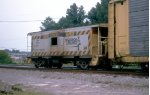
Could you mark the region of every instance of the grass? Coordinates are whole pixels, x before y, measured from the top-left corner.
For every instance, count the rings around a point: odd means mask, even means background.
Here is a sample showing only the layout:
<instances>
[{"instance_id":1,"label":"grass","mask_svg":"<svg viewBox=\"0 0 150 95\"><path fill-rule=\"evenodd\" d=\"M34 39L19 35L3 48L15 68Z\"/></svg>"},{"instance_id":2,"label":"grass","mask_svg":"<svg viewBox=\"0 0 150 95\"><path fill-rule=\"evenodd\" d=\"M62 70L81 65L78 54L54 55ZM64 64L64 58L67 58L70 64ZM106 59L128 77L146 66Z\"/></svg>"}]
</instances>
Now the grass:
<instances>
[{"instance_id":1,"label":"grass","mask_svg":"<svg viewBox=\"0 0 150 95\"><path fill-rule=\"evenodd\" d=\"M13 91L13 93L9 93L5 94L0 93L0 95L53 95L51 94L39 93L32 91L22 91L24 92L17 91Z\"/></svg>"},{"instance_id":2,"label":"grass","mask_svg":"<svg viewBox=\"0 0 150 95\"><path fill-rule=\"evenodd\" d=\"M32 91L31 89L29 90L25 90L21 89L23 88L23 85L21 84L14 84L16 85L12 85L11 89L13 89L9 92L2 92L1 90L0 95L53 95L51 94L47 94L45 93ZM1 81L0 86L0 87L4 86L6 83L2 83ZM9 84L7 84L7 85L8 85Z\"/></svg>"}]
</instances>

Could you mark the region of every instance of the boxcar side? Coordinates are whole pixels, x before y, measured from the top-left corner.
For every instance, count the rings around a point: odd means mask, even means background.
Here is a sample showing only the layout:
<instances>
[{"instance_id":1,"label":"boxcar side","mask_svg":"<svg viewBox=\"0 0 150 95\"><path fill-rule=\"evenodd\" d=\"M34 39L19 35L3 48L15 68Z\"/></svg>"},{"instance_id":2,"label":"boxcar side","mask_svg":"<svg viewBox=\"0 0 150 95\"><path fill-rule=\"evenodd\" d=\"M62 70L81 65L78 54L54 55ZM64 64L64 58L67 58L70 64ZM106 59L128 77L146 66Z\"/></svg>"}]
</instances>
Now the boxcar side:
<instances>
[{"instance_id":1,"label":"boxcar side","mask_svg":"<svg viewBox=\"0 0 150 95\"><path fill-rule=\"evenodd\" d=\"M108 44L108 58L114 60L119 59L120 62L131 63L141 63L147 66L148 66L149 58L149 25L148 10L149 12L148 3L150 1L146 0L110 0L109 4L108 17L108 26L109 30L108 39L109 39Z\"/></svg>"}]
</instances>

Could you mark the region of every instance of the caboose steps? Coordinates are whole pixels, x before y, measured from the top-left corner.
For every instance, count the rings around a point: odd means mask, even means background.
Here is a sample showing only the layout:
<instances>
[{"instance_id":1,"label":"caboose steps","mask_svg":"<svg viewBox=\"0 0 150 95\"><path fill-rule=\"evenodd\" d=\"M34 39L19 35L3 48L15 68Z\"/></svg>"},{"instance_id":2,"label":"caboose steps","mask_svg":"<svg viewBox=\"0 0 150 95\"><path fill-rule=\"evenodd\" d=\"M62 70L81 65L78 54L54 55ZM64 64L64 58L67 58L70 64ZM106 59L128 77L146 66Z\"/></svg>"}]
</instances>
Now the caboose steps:
<instances>
[{"instance_id":1,"label":"caboose steps","mask_svg":"<svg viewBox=\"0 0 150 95\"><path fill-rule=\"evenodd\" d=\"M93 56L89 65L92 66L96 66L98 64L99 60L99 56L97 55L95 56Z\"/></svg>"}]
</instances>

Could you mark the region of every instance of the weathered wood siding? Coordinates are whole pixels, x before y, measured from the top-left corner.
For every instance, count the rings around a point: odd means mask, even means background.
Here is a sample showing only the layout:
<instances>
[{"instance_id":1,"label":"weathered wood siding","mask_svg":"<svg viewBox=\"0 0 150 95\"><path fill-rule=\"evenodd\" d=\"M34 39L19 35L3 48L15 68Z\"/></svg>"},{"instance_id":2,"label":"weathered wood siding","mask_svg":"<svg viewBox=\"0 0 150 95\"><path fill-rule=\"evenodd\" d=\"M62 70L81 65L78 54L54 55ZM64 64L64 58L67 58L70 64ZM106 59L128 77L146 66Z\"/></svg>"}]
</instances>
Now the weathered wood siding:
<instances>
[{"instance_id":1,"label":"weathered wood siding","mask_svg":"<svg viewBox=\"0 0 150 95\"><path fill-rule=\"evenodd\" d=\"M130 55L135 56L148 56L149 54L149 0L129 0L129 41L130 51Z\"/></svg>"}]
</instances>

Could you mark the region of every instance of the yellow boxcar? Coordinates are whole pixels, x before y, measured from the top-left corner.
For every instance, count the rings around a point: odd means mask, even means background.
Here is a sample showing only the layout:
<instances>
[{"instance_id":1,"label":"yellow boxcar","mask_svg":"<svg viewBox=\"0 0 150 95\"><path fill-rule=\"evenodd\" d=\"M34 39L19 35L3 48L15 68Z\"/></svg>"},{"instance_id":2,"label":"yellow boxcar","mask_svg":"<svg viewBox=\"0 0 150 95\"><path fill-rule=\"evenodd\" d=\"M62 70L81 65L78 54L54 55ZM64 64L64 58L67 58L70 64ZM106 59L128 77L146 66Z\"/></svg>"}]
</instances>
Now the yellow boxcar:
<instances>
[{"instance_id":1,"label":"yellow boxcar","mask_svg":"<svg viewBox=\"0 0 150 95\"><path fill-rule=\"evenodd\" d=\"M123 62L129 63L130 62L136 62L141 63L145 66L148 67L149 57L149 13L149 7L148 9L149 0L110 0L109 4L108 15L108 31L109 29L108 36L109 40L108 41L108 58L113 60L118 59Z\"/></svg>"}]
</instances>

